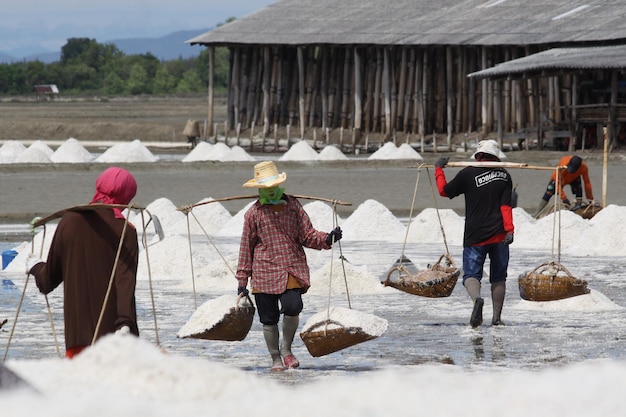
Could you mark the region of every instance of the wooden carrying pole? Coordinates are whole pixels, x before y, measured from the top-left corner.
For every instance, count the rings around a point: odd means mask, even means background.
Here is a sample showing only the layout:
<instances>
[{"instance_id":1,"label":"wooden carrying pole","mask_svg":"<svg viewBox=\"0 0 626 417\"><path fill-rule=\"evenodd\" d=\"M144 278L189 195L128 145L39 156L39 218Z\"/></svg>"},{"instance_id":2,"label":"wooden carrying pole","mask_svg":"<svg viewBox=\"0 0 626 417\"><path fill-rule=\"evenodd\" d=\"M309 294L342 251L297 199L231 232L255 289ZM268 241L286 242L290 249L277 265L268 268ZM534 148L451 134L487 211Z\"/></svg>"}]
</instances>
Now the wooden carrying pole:
<instances>
[{"instance_id":1,"label":"wooden carrying pole","mask_svg":"<svg viewBox=\"0 0 626 417\"><path fill-rule=\"evenodd\" d=\"M256 199L260 196L258 194L256 195L232 196L209 200L189 205L182 206L177 208L178 211L188 212L192 208L203 205L218 202L238 200L245 199ZM305 199L321 201L341 205L345 205L350 206L353 204L346 202L318 197L298 195L289 194L293 197L300 199Z\"/></svg>"},{"instance_id":2,"label":"wooden carrying pole","mask_svg":"<svg viewBox=\"0 0 626 417\"><path fill-rule=\"evenodd\" d=\"M529 165L525 163L506 162L488 161L483 162L475 161L463 161L459 162L450 162L446 164L446 168L449 167L461 167L461 168L473 166L474 167L502 168L517 168L524 169L545 170L566 169L566 166L551 167L545 166L541 166ZM417 168L432 168L436 166L432 165L428 165L424 164L422 165L418 165Z\"/></svg>"}]
</instances>

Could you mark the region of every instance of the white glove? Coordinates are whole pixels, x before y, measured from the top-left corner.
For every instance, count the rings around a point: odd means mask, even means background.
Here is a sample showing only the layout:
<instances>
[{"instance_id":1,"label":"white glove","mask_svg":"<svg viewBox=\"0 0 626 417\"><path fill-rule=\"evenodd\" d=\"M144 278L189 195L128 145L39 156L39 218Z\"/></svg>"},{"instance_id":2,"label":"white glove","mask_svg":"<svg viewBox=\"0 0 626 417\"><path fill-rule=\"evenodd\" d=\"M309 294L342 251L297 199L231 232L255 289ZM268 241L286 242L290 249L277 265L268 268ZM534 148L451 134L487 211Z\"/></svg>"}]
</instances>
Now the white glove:
<instances>
[{"instance_id":1,"label":"white glove","mask_svg":"<svg viewBox=\"0 0 626 417\"><path fill-rule=\"evenodd\" d=\"M130 334L130 330L129 326L125 326L127 325L123 326L120 329L116 330L115 334L118 335L125 335Z\"/></svg>"},{"instance_id":2,"label":"white glove","mask_svg":"<svg viewBox=\"0 0 626 417\"><path fill-rule=\"evenodd\" d=\"M32 254L30 254L27 259L26 262L26 274L30 274L31 269L37 264L45 261L42 260L42 259Z\"/></svg>"}]
</instances>

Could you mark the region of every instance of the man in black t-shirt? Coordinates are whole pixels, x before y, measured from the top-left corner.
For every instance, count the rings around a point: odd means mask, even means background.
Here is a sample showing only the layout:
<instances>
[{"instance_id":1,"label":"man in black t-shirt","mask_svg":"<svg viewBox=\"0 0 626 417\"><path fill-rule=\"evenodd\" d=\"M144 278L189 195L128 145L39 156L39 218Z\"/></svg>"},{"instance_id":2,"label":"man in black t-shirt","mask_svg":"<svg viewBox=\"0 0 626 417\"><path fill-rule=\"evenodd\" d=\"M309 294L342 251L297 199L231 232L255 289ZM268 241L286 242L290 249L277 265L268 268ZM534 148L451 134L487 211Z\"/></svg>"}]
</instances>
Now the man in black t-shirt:
<instances>
[{"instance_id":1,"label":"man in black t-shirt","mask_svg":"<svg viewBox=\"0 0 626 417\"><path fill-rule=\"evenodd\" d=\"M437 160L435 174L438 190L440 195L451 199L462 194L465 196L465 222L463 244L463 283L473 303L473 308L470 320L471 327L479 327L482 323L482 312L484 301L480 294L483 269L488 254L490 261L489 280L491 284L491 291L493 308L492 325L502 325L501 314L506 291L506 282L509 257L509 245L513 242L514 230L511 199L512 193L512 180L508 171L502 168L482 165L472 166L464 168L448 183L443 170L449 159L444 157ZM479 162L499 162L503 155L494 140L482 140L473 156Z\"/></svg>"}]
</instances>

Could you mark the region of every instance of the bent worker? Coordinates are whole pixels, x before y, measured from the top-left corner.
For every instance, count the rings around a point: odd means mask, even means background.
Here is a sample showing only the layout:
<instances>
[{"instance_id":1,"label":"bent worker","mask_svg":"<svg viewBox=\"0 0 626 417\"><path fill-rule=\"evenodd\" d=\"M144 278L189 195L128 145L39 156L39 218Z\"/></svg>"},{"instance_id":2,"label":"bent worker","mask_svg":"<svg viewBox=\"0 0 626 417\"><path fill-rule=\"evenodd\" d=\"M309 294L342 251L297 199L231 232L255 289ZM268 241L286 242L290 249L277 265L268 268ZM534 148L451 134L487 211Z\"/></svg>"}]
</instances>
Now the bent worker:
<instances>
[{"instance_id":1,"label":"bent worker","mask_svg":"<svg viewBox=\"0 0 626 417\"><path fill-rule=\"evenodd\" d=\"M91 210L69 211L63 215L56 229L46 262L31 256L27 261L27 273L32 274L41 293L48 294L63 283L66 357L72 358L93 343L95 333L97 339L107 334L118 332L139 335L136 312L135 290L139 248L136 229L126 220L120 208L102 208ZM109 167L96 179L96 190L91 202L118 205L128 205L137 192L137 184L131 173L119 167ZM123 240L118 258L119 241Z\"/></svg>"},{"instance_id":2,"label":"bent worker","mask_svg":"<svg viewBox=\"0 0 626 417\"><path fill-rule=\"evenodd\" d=\"M292 345L299 323L299 315L303 308L302 294L307 292L310 285L310 273L304 248L320 249L330 249L334 243L342 239L342 231L338 226L329 233L319 231L314 228L308 215L297 199L284 193L284 189L277 186L286 181L286 172L279 174L274 162L266 161L254 165L254 178L246 182L242 187L259 189L259 199L245 212L236 277L238 281L238 294L248 295L247 284L250 277L251 290L255 298L260 322L263 324L263 334L272 362L271 371L278 371L299 366L299 362L292 352ZM282 344L280 340L278 323L282 313Z\"/></svg>"},{"instance_id":3,"label":"bent worker","mask_svg":"<svg viewBox=\"0 0 626 417\"><path fill-rule=\"evenodd\" d=\"M561 158L557 166L561 167L566 165L567 169L561 169L558 175L559 182L557 185L557 169L552 174L551 179L541 200L534 215L535 218L539 216L541 212L547 205L549 201L557 189L563 203L567 208L571 208L571 204L564 191L564 185L570 185L571 190L575 197L575 204L573 210L581 207L582 203L582 189L583 191L582 181L584 181L585 196L589 201L594 199L587 165L579 156L574 155Z\"/></svg>"},{"instance_id":4,"label":"bent worker","mask_svg":"<svg viewBox=\"0 0 626 417\"><path fill-rule=\"evenodd\" d=\"M435 173L438 190L440 195L451 199L461 194L465 195L465 219L463 243L463 284L473 304L470 320L470 325L474 328L482 325L484 300L481 296L481 282L483 275L483 268L488 255L490 260L489 278L493 308L492 325L503 325L501 314L505 297L507 272L509 260L509 245L514 241L514 228L511 203L512 187L512 180L508 171L503 168L479 166L470 166L463 169L448 183L443 169L448 163L448 157L442 157L436 163ZM494 139L479 141L479 146L473 157L480 162L499 162L503 155Z\"/></svg>"}]
</instances>

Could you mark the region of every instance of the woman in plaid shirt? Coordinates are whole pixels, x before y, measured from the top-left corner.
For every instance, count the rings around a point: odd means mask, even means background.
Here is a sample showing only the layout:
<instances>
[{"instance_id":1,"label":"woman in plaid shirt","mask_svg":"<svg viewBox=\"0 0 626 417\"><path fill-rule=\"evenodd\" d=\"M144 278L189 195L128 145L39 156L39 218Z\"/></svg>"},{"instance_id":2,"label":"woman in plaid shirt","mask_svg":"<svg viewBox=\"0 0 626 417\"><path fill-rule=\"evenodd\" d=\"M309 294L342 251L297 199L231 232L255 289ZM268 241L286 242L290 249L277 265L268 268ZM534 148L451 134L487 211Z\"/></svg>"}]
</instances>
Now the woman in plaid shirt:
<instances>
[{"instance_id":1,"label":"woman in plaid shirt","mask_svg":"<svg viewBox=\"0 0 626 417\"><path fill-rule=\"evenodd\" d=\"M275 164L269 160L254 165L254 178L244 184L244 188L259 188L259 198L245 215L236 277L238 281L238 293L248 294L247 286L249 277L260 320L263 325L263 333L272 361L271 371L276 371L298 367L299 363L291 350L292 343L299 324L299 315L303 308L302 296L310 286L310 273L304 248L320 249L330 249L333 243L341 239L343 233L339 227L328 233L314 229L308 215L297 199L284 193L284 189L277 186L286 180L286 173L279 174ZM282 329L284 334L280 345L278 324L281 312L283 316Z\"/></svg>"}]
</instances>

